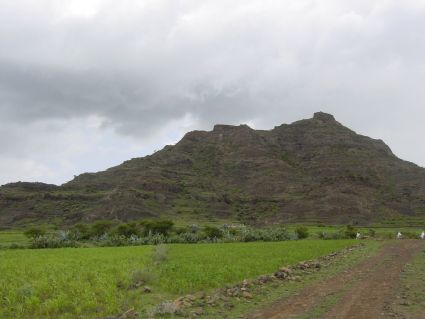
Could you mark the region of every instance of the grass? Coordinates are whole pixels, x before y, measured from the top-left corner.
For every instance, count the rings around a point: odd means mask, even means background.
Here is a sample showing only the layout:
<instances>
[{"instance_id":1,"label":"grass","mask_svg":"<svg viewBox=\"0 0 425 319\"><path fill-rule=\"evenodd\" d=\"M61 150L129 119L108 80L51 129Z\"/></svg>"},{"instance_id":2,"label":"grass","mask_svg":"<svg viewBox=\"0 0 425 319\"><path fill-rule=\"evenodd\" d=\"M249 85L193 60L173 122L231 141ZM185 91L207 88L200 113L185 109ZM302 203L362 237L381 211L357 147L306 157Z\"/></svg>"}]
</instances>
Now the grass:
<instances>
[{"instance_id":1,"label":"grass","mask_svg":"<svg viewBox=\"0 0 425 319\"><path fill-rule=\"evenodd\" d=\"M28 239L27 238L23 233L22 231L0 231L0 245L20 244L24 245L28 243Z\"/></svg>"},{"instance_id":2,"label":"grass","mask_svg":"<svg viewBox=\"0 0 425 319\"><path fill-rule=\"evenodd\" d=\"M232 308L227 307L225 303L213 308L208 309L204 319L223 318L229 319L232 318L238 318L246 316L257 310L266 308L272 305L277 301L295 294L308 285L330 278L336 274L352 267L366 258L377 253L383 242L373 241L363 241L366 245L341 258L337 258L329 265L323 268L318 272L303 276L302 282L292 281L286 281L282 284L276 285L273 283L262 286L260 290L253 294L253 299L249 300L242 299L232 303ZM302 319L320 318L330 307L338 301L339 295L335 295L326 298Z\"/></svg>"},{"instance_id":3,"label":"grass","mask_svg":"<svg viewBox=\"0 0 425 319\"><path fill-rule=\"evenodd\" d=\"M25 250L0 250L0 318L92 318L118 314L133 307L142 312L165 299L171 299L181 294L220 287L273 271L278 267L317 257L353 244L352 240L325 241L319 240L305 240L283 242L261 243L209 244L185 245L168 245L168 259L154 268L156 280L149 284L153 290L153 294L143 294L139 289L127 289L132 282L135 271L146 269L151 264L152 246L106 248Z\"/></svg>"},{"instance_id":4,"label":"grass","mask_svg":"<svg viewBox=\"0 0 425 319\"><path fill-rule=\"evenodd\" d=\"M234 283L266 273L272 272L284 265L289 265L304 260L315 258L354 243L352 240L328 241L308 240L304 241L291 241L266 243L262 242L250 243L210 244L199 244L189 247L185 244L171 245L169 261L160 268L161 287L165 290L177 293L184 293L204 289L220 287L224 285Z\"/></svg>"},{"instance_id":5,"label":"grass","mask_svg":"<svg viewBox=\"0 0 425 319\"><path fill-rule=\"evenodd\" d=\"M417 318L423 317L425 313L425 248L421 253L414 258L411 262L407 264L405 270L402 274L400 299L397 300L400 304L397 309L408 317Z\"/></svg>"}]
</instances>

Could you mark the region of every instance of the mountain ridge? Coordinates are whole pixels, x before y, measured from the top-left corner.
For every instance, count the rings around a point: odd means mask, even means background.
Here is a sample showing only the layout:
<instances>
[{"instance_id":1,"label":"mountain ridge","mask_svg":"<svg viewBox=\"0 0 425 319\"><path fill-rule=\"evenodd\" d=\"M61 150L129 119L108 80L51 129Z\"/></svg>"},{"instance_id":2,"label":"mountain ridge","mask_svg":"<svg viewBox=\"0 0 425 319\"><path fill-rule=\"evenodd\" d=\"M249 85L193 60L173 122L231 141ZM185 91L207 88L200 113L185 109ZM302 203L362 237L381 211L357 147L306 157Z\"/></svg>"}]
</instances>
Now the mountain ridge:
<instances>
[{"instance_id":1,"label":"mountain ridge","mask_svg":"<svg viewBox=\"0 0 425 319\"><path fill-rule=\"evenodd\" d=\"M331 223L368 223L375 220L396 216L422 216L425 212L425 170L417 165L397 158L383 141L360 135L338 122L331 114L318 112L311 118L277 126L270 130L255 130L246 125L215 125L212 131L193 131L186 133L178 143L166 146L161 150L145 157L135 158L101 172L82 174L60 186L37 183L12 183L0 187L0 222L6 225L36 221L67 223L100 219L114 219L125 220L162 217L194 221L201 220L236 220L247 223L267 223L304 221Z\"/></svg>"}]
</instances>

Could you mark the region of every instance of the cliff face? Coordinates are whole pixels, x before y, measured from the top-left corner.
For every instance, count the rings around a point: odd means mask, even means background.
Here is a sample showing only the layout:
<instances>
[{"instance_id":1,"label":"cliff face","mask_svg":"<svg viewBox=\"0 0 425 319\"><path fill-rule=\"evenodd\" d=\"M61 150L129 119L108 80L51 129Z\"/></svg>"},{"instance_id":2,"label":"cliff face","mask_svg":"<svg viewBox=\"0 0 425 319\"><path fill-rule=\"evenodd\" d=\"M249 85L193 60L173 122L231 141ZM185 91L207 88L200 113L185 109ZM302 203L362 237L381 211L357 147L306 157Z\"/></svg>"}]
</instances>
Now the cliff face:
<instances>
[{"instance_id":1,"label":"cliff face","mask_svg":"<svg viewBox=\"0 0 425 319\"><path fill-rule=\"evenodd\" d=\"M48 220L63 223L71 223L83 220L108 219L119 219L123 220L162 217L195 221L210 219L238 220L251 223L304 222L346 223L351 222L365 223L383 218L402 215L425 216L425 170L411 163L398 159L384 142L359 135L337 122L332 115L319 112L313 118L279 126L269 131L254 130L247 126L216 125L212 131L195 131L187 133L181 141L149 156L133 159L103 172L84 174L61 186L25 183L8 184L0 188L0 223L8 224L37 220Z\"/></svg>"}]
</instances>

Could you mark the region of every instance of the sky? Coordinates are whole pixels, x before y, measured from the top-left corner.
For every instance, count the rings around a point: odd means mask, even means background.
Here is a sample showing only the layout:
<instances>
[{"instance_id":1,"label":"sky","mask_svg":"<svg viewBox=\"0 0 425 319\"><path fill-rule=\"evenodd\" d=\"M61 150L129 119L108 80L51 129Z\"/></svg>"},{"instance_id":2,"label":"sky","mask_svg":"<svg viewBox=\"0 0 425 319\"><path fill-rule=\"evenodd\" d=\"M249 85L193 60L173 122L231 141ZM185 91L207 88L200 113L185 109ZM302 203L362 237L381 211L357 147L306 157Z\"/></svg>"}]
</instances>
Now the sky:
<instances>
[{"instance_id":1,"label":"sky","mask_svg":"<svg viewBox=\"0 0 425 319\"><path fill-rule=\"evenodd\" d=\"M334 114L338 121L361 134L383 139L400 158L425 166L425 0L288 0L284 1L254 0L142 0L138 1L120 0L0 0L0 184L19 181L36 181L61 184L84 172L100 171L132 158L147 155L177 141L189 130L211 130L214 124L247 124L256 129L271 129L277 125L311 117L316 110Z\"/></svg>"}]
</instances>

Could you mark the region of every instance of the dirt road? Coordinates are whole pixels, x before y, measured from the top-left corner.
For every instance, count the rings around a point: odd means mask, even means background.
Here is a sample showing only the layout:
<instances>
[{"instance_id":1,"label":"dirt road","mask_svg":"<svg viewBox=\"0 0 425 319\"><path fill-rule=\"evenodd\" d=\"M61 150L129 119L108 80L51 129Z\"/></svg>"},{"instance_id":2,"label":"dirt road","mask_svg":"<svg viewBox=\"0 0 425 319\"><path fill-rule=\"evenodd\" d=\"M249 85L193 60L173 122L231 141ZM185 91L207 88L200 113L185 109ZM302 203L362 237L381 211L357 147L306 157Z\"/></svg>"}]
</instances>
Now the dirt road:
<instances>
[{"instance_id":1,"label":"dirt road","mask_svg":"<svg viewBox=\"0 0 425 319\"><path fill-rule=\"evenodd\" d=\"M365 319L388 318L403 318L393 312L391 305L396 300L397 288L403 267L412 257L421 252L425 245L423 241L415 240L400 240L385 244L377 255L369 257L354 267L326 280L305 288L297 294L278 302L271 307L253 314L248 318L256 319L326 318L339 319L348 318Z\"/></svg>"}]
</instances>

